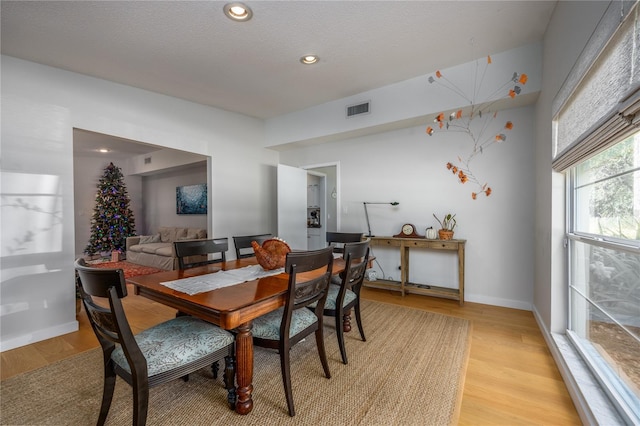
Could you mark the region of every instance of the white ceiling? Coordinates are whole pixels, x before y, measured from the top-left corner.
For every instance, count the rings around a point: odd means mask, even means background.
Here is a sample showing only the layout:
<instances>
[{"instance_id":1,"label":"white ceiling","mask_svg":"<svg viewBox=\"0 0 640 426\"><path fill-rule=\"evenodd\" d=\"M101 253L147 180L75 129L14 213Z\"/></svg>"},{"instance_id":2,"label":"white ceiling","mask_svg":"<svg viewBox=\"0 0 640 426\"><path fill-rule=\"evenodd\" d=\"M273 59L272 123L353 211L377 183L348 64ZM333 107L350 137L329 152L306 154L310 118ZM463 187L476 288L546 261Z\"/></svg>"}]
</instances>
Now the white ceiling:
<instances>
[{"instance_id":1,"label":"white ceiling","mask_svg":"<svg viewBox=\"0 0 640 426\"><path fill-rule=\"evenodd\" d=\"M222 15L225 2L211 1L1 1L1 54L52 66L264 119L346 97L541 40L557 1L245 1L253 9L253 18L247 22L234 22ZM320 62L315 66L302 65L298 58L309 53L320 55Z\"/></svg>"}]
</instances>

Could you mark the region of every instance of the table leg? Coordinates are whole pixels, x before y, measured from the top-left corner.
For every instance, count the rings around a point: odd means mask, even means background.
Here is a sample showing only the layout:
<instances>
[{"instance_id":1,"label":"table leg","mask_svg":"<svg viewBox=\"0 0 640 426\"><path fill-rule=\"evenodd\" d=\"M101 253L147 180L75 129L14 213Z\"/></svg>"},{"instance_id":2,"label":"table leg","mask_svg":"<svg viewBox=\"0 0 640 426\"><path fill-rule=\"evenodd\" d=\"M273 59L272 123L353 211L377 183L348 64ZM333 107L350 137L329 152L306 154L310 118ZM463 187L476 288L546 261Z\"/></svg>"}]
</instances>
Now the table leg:
<instances>
[{"instance_id":1,"label":"table leg","mask_svg":"<svg viewBox=\"0 0 640 426\"><path fill-rule=\"evenodd\" d=\"M343 313L343 332L347 333L351 331L351 309L348 310Z\"/></svg>"},{"instance_id":2,"label":"table leg","mask_svg":"<svg viewBox=\"0 0 640 426\"><path fill-rule=\"evenodd\" d=\"M239 414L247 414L252 411L253 403L251 396L253 388L252 384L253 372L253 345L251 329L251 321L240 325L237 329L238 333L236 336L236 366L237 388L236 412Z\"/></svg>"}]
</instances>

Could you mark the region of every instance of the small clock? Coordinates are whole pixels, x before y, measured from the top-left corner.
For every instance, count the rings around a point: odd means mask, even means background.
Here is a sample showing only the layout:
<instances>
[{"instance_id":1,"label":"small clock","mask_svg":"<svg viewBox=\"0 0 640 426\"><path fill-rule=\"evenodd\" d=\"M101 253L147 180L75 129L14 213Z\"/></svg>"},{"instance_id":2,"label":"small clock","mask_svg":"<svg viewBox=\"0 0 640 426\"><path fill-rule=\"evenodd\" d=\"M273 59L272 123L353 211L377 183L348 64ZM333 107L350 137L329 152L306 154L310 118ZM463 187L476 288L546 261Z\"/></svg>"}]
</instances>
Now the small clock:
<instances>
[{"instance_id":1,"label":"small clock","mask_svg":"<svg viewBox=\"0 0 640 426\"><path fill-rule=\"evenodd\" d=\"M416 229L414 225L412 224L404 224L401 229L400 233L396 235L393 236L396 238L420 238L421 236L416 233Z\"/></svg>"}]
</instances>

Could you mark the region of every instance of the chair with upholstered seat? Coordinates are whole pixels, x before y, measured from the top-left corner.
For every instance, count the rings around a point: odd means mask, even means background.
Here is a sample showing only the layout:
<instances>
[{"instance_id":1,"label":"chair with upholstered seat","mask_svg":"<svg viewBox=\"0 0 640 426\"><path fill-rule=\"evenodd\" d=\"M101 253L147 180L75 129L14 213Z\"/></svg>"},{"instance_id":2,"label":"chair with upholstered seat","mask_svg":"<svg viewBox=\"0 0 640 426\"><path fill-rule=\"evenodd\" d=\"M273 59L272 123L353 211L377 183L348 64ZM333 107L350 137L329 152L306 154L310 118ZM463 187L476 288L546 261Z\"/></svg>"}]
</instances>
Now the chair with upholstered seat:
<instances>
[{"instance_id":1,"label":"chair with upholstered seat","mask_svg":"<svg viewBox=\"0 0 640 426\"><path fill-rule=\"evenodd\" d=\"M178 241L174 242L175 251L178 258L180 269L186 269L209 264L224 262L226 261L226 252L228 249L228 238L217 238L215 239ZM209 258L208 254L219 254L214 258Z\"/></svg>"},{"instance_id":2,"label":"chair with upholstered seat","mask_svg":"<svg viewBox=\"0 0 640 426\"><path fill-rule=\"evenodd\" d=\"M326 241L329 247L333 247L334 253L344 253L344 245L347 243L361 242L363 234L361 233L333 232L326 232ZM341 278L337 276L332 276L331 282L338 285L342 282Z\"/></svg>"},{"instance_id":3,"label":"chair with upholstered seat","mask_svg":"<svg viewBox=\"0 0 640 426\"><path fill-rule=\"evenodd\" d=\"M77 275L76 284L92 327L103 349L104 373L103 396L97 425L103 425L107 418L114 392L117 375L133 387L133 425L144 425L148 416L149 388L175 379L182 378L223 358L226 365L224 379L230 406L235 406L234 376L235 372L234 349L234 335L212 324L193 317L184 316L169 320L145 330L134 336L127 320L121 299L128 295L123 269L90 269L81 258L74 262ZM108 302L99 303L93 298L106 298Z\"/></svg>"},{"instance_id":4,"label":"chair with upholstered seat","mask_svg":"<svg viewBox=\"0 0 640 426\"><path fill-rule=\"evenodd\" d=\"M273 238L273 234L258 234L260 235L238 236L233 237L236 254L237 259L245 258L255 256L252 245L251 246L252 241L256 241L260 246L265 240Z\"/></svg>"},{"instance_id":5,"label":"chair with upholstered seat","mask_svg":"<svg viewBox=\"0 0 640 426\"><path fill-rule=\"evenodd\" d=\"M333 247L335 253L343 253L343 247L345 243L359 242L362 241L362 233L331 232L330 232L326 232L326 239L327 245Z\"/></svg>"},{"instance_id":6,"label":"chair with upholstered seat","mask_svg":"<svg viewBox=\"0 0 640 426\"><path fill-rule=\"evenodd\" d=\"M323 333L323 312L333 264L333 255L331 247L319 250L287 253L285 265L285 270L289 275L289 284L286 302L284 307L257 318L253 321L253 341L256 346L278 349L280 357L282 378L289 412L290 416L294 416L295 412L291 384L290 359L290 351L291 347L309 335L315 333L316 343L321 363L326 377L331 378L325 351ZM306 308L312 303L316 303L316 308L312 311Z\"/></svg>"},{"instance_id":7,"label":"chair with upholstered seat","mask_svg":"<svg viewBox=\"0 0 640 426\"><path fill-rule=\"evenodd\" d=\"M352 308L355 312L356 320L362 341L367 341L363 329L360 307L360 291L364 278L369 259L369 240L355 243L348 243L344 245L345 270L340 275L341 283L338 285L332 283L329 289L326 303L323 312L325 316L334 316L337 337L343 363L348 363L344 340L344 331L351 331L350 316L349 314ZM308 308L313 308L313 305Z\"/></svg>"}]
</instances>

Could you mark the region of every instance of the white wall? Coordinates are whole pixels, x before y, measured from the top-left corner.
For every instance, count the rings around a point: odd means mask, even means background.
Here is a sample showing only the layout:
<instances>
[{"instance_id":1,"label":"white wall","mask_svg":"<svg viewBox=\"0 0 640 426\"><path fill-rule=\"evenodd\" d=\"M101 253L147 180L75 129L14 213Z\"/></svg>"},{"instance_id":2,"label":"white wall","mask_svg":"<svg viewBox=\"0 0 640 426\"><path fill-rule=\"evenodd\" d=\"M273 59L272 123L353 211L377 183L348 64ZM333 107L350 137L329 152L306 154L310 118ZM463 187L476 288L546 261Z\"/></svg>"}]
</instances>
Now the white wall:
<instances>
[{"instance_id":1,"label":"white wall","mask_svg":"<svg viewBox=\"0 0 640 426\"><path fill-rule=\"evenodd\" d=\"M212 188L212 209L209 226L215 234L241 234L275 229L275 168L279 154L264 148L264 125L262 121L165 96L8 57L1 56L2 165L1 192L3 198L0 253L1 259L1 351L76 330L73 262L75 254L74 219L72 129L78 128L212 157L207 179ZM44 191L50 192L47 196L33 195ZM31 204L18 204L19 198Z\"/></svg>"},{"instance_id":2,"label":"white wall","mask_svg":"<svg viewBox=\"0 0 640 426\"><path fill-rule=\"evenodd\" d=\"M177 215L176 210L176 187L180 186L207 183L207 171L206 162L198 165L193 165L188 168L182 168L142 178L143 220L138 228L138 235L147 235L157 233L160 226L172 226L192 228L202 228L207 229L207 215Z\"/></svg>"},{"instance_id":3,"label":"white wall","mask_svg":"<svg viewBox=\"0 0 640 426\"><path fill-rule=\"evenodd\" d=\"M535 197L535 218L536 222L535 241L535 281L534 308L549 331L563 333L567 325L566 311L567 307L566 273L564 268L565 254L562 244L563 235L565 230L564 200L564 179L562 175L553 172L551 167L552 153L552 103L554 99L610 3L609 1L584 1L568 2L562 1L557 4L545 35L543 54L543 80L542 93L536 105L535 142L535 178L537 182Z\"/></svg>"},{"instance_id":4,"label":"white wall","mask_svg":"<svg viewBox=\"0 0 640 426\"><path fill-rule=\"evenodd\" d=\"M399 201L399 206L368 206L373 235L386 236L398 234L403 223L413 223L422 236L426 227L438 225L431 213L441 216L448 212L456 213L458 222L455 238L467 239L466 255L466 300L523 309L531 309L533 290L533 248L535 180L533 158L534 140L533 136L534 106L528 106L499 112L500 122L510 120L515 124L506 142L494 145L474 162L476 173L490 183L494 193L488 198L483 195L474 201L470 195L472 188L467 184L461 185L444 166L469 149L471 141L466 135L458 133L429 136L425 134L425 125L304 148L288 150L281 153L281 163L295 166L340 161L341 171L341 232L367 232L362 201ZM456 256L413 249L411 256L411 278L413 282L457 286ZM399 252L375 247L375 253L386 275L398 279Z\"/></svg>"}]
</instances>

